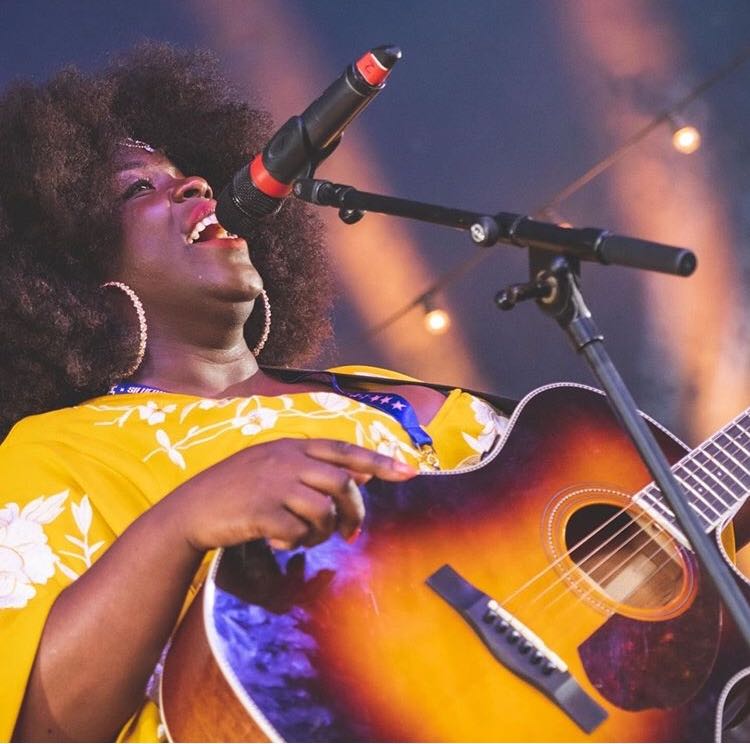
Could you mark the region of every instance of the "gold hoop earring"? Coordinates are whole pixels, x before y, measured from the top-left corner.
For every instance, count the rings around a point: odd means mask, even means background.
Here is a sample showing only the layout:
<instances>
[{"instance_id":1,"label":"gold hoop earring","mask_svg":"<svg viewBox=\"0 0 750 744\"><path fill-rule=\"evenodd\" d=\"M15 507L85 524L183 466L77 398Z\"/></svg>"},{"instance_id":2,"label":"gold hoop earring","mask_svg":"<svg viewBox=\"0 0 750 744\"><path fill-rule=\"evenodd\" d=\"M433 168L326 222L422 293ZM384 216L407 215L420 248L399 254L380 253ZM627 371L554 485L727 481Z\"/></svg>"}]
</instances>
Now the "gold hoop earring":
<instances>
[{"instance_id":1,"label":"gold hoop earring","mask_svg":"<svg viewBox=\"0 0 750 744\"><path fill-rule=\"evenodd\" d=\"M262 289L260 295L262 297L264 308L264 327L260 338L257 344L252 350L252 354L256 357L260 354L268 339L270 333L271 321L271 309L269 299L265 289Z\"/></svg>"},{"instance_id":2,"label":"gold hoop earring","mask_svg":"<svg viewBox=\"0 0 750 744\"><path fill-rule=\"evenodd\" d=\"M131 377L139 368L142 363L145 356L148 336L148 329L144 307L138 296L132 288L122 282L114 281L110 281L101 285L102 288L111 287L118 288L126 294L133 305L137 315L139 326L139 344L136 358L132 365L124 374L124 379Z\"/></svg>"}]
</instances>

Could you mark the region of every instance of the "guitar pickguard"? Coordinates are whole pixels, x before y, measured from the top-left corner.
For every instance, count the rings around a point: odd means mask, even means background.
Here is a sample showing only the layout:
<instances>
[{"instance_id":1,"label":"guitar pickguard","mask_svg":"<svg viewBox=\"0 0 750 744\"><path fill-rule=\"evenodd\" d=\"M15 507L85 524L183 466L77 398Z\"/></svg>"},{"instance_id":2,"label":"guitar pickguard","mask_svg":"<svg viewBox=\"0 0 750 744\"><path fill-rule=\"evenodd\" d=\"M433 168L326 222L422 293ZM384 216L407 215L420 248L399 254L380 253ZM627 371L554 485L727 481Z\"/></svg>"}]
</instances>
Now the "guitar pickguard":
<instances>
[{"instance_id":1,"label":"guitar pickguard","mask_svg":"<svg viewBox=\"0 0 750 744\"><path fill-rule=\"evenodd\" d=\"M691 699L703 686L710 674L716 659L721 631L721 614L719 602L714 588L705 582L692 605L681 616L665 621L643 622L619 615L612 616L578 648L587 675L596 689L608 700L619 708L632 711L654 708L667 709L676 707Z\"/></svg>"}]
</instances>

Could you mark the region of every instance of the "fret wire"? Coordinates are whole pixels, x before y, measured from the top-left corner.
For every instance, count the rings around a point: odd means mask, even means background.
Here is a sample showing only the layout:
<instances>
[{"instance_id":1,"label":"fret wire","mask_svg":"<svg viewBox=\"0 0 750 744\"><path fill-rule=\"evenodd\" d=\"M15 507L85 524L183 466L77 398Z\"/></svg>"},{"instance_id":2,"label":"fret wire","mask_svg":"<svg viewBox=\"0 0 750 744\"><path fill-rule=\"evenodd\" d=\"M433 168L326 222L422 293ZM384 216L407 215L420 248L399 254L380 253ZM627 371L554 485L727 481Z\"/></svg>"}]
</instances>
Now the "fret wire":
<instances>
[{"instance_id":1,"label":"fret wire","mask_svg":"<svg viewBox=\"0 0 750 744\"><path fill-rule=\"evenodd\" d=\"M667 506L662 497L661 491L654 485L650 486L657 494L649 493L645 488L639 493L649 497L651 501L648 505L652 507L656 507L661 511L663 516L667 518L667 521L674 522L676 514Z\"/></svg>"},{"instance_id":2,"label":"fret wire","mask_svg":"<svg viewBox=\"0 0 750 744\"><path fill-rule=\"evenodd\" d=\"M650 488L660 494L659 489L653 484L643 489L632 497L633 502L639 506L648 515L658 523L681 544L687 549L692 550L690 543L684 535L680 527L677 523L674 513L664 504L663 500L656 499L653 493L649 493L648 489ZM648 496L652 501L646 500ZM668 514L664 514L665 510ZM711 528L707 528L707 532Z\"/></svg>"},{"instance_id":3,"label":"fret wire","mask_svg":"<svg viewBox=\"0 0 750 744\"><path fill-rule=\"evenodd\" d=\"M698 515L708 520L708 515L701 511L695 503L696 502L689 501L688 503L694 510Z\"/></svg>"},{"instance_id":4,"label":"fret wire","mask_svg":"<svg viewBox=\"0 0 750 744\"><path fill-rule=\"evenodd\" d=\"M692 470L687 467L689 465L696 465L695 461L691 460L680 466L683 474L679 476L685 481L685 487L691 491L699 501L701 501L713 511L718 512L711 499L717 500L718 496L714 492L712 487L705 475L701 477L696 470ZM676 476L679 472L676 468L675 472Z\"/></svg>"},{"instance_id":5,"label":"fret wire","mask_svg":"<svg viewBox=\"0 0 750 744\"><path fill-rule=\"evenodd\" d=\"M720 499L714 492L712 487L707 481L706 476L700 476L697 472L686 469L687 464L680 467L687 473L682 478L689 482L691 490L695 493L696 497L718 515L723 513L714 506L707 496L713 497L715 501ZM690 484L690 477L697 485ZM675 471L676 476L678 471ZM710 473L707 474L710 478Z\"/></svg>"},{"instance_id":6,"label":"fret wire","mask_svg":"<svg viewBox=\"0 0 750 744\"><path fill-rule=\"evenodd\" d=\"M707 525L712 525L715 521L716 517L721 517L723 513L713 507L711 503L701 496L699 492L683 478L679 474L676 468L673 472L675 477L683 488L708 507L715 515L707 513L699 508L694 501L688 500L688 502L694 509L704 520ZM667 512L669 521L676 524L676 516L672 510L666 505L661 491L655 484L651 484L650 488L656 493L651 493L645 489L641 492L644 496L648 496L651 500L650 506L655 507ZM699 485L704 491L708 490L705 486ZM691 472L687 471L689 477L692 477ZM694 480L699 481L695 477Z\"/></svg>"},{"instance_id":7,"label":"fret wire","mask_svg":"<svg viewBox=\"0 0 750 744\"><path fill-rule=\"evenodd\" d=\"M718 439L722 436L729 440L730 445L734 444L739 450L739 448L728 435L723 432L720 432L715 439L715 443L726 455L730 459L735 463L737 467L747 475L750 482L750 471L738 460L734 456L728 446L720 443ZM743 484L744 487L750 484Z\"/></svg>"},{"instance_id":8,"label":"fret wire","mask_svg":"<svg viewBox=\"0 0 750 744\"><path fill-rule=\"evenodd\" d=\"M739 485L743 490L746 486L738 479L737 479L731 471L724 467L722 463L716 458L705 448L701 451L711 460L716 463L716 465ZM727 489L730 496L734 497L731 491ZM725 506L729 507L731 505L726 503L725 502Z\"/></svg>"},{"instance_id":9,"label":"fret wire","mask_svg":"<svg viewBox=\"0 0 750 744\"><path fill-rule=\"evenodd\" d=\"M745 498L747 494L737 498L711 470L696 457L701 454L707 463L714 463L718 473L723 472L744 489L750 492L750 471L734 454L750 457L750 431L745 427L750 427L750 412L745 411L723 429L715 434L697 450L686 455L672 467L673 474L683 488L699 502L716 514L716 519L701 509L695 501L688 499L688 503L707 525L706 532L714 528L725 515L706 497L710 497L727 507L731 507L714 489L718 487L735 502ZM666 504L661 491L653 482L632 497L634 502L641 502L643 508L650 510L655 517L660 517L677 527L676 515ZM718 441L723 435L729 442L729 446ZM716 451L712 453L707 448L713 443ZM739 436L735 436L731 431L736 428L739 432ZM738 467L739 471L731 467L730 461ZM746 476L749 483L744 483L741 479ZM737 449L733 453L730 448L731 444ZM699 476L698 469L704 473ZM694 466L693 471L687 466Z\"/></svg>"},{"instance_id":10,"label":"fret wire","mask_svg":"<svg viewBox=\"0 0 750 744\"><path fill-rule=\"evenodd\" d=\"M739 484L742 489L750 488L750 475L735 458L730 449L718 444L718 442L713 442L714 452L709 455L715 458L722 468L728 471L729 475Z\"/></svg>"},{"instance_id":11,"label":"fret wire","mask_svg":"<svg viewBox=\"0 0 750 744\"><path fill-rule=\"evenodd\" d=\"M718 482L711 472L695 458L691 462L698 465L705 474L698 474L698 472L691 473L697 481L702 484L707 492L717 500L727 507L729 506L715 491L710 481L722 488L724 488L720 482ZM701 499L714 511L719 515L722 513L708 501L705 499Z\"/></svg>"},{"instance_id":12,"label":"fret wire","mask_svg":"<svg viewBox=\"0 0 750 744\"><path fill-rule=\"evenodd\" d=\"M734 425L741 430L744 435L747 436L750 434L747 429L740 424L739 419L738 419L734 421ZM749 418L746 415L745 418ZM750 420L747 422L750 423Z\"/></svg>"},{"instance_id":13,"label":"fret wire","mask_svg":"<svg viewBox=\"0 0 750 744\"><path fill-rule=\"evenodd\" d=\"M711 437L712 440L718 436L724 434L731 439L735 440L734 435L730 434L731 429L735 428L740 431L740 436L744 436L748 447L746 447L737 442L738 446L744 451L746 455L750 456L750 438L748 430L748 426L750 426L750 409L747 409L741 413L732 421Z\"/></svg>"},{"instance_id":14,"label":"fret wire","mask_svg":"<svg viewBox=\"0 0 750 744\"><path fill-rule=\"evenodd\" d=\"M738 425L734 423L724 431L726 435L746 456L750 457L750 450L746 449L736 438L732 436L729 432L731 428L738 428L742 433L742 429Z\"/></svg>"},{"instance_id":15,"label":"fret wire","mask_svg":"<svg viewBox=\"0 0 750 744\"><path fill-rule=\"evenodd\" d=\"M731 476L740 486L732 489L732 495L735 503L743 498L750 490L750 474L748 474L742 469L736 466L732 466L734 459L733 455L729 452L722 451L722 454L717 455L717 460L721 463L723 467L729 469Z\"/></svg>"}]
</instances>

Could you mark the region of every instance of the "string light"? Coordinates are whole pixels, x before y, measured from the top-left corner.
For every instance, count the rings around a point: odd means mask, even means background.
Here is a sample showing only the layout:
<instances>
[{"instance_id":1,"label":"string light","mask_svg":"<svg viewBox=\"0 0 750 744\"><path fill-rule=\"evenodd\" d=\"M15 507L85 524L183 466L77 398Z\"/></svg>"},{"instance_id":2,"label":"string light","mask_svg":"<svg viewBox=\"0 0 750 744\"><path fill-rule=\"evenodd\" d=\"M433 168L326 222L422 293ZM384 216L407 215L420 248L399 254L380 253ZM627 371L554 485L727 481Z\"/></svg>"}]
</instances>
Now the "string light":
<instances>
[{"instance_id":1,"label":"string light","mask_svg":"<svg viewBox=\"0 0 750 744\"><path fill-rule=\"evenodd\" d=\"M618 161L631 149L637 145L662 124L672 122L680 112L714 85L725 78L750 58L750 47L745 47L741 52L698 84L685 96L674 104L671 109L655 116L653 120L635 133L620 146L562 189L533 213L538 218L542 219L549 214L555 215L560 204ZM482 262L495 252L486 248L477 248L472 254L444 273L421 295L395 311L384 320L366 330L361 337L364 342L400 319L417 306L425 304L425 298L431 297L435 292L448 286ZM682 145L683 138L693 146L692 150L680 149L675 139L677 132L673 133L673 146L683 152L693 152L701 146L700 134L693 126L692 131L683 131L678 140ZM564 220L549 216L548 220L566 227L570 226Z\"/></svg>"},{"instance_id":2,"label":"string light","mask_svg":"<svg viewBox=\"0 0 750 744\"><path fill-rule=\"evenodd\" d=\"M675 114L669 114L668 118L673 130L672 141L673 147L679 152L686 154L691 154L695 152L700 148L701 142L701 135L697 128L686 123Z\"/></svg>"},{"instance_id":3,"label":"string light","mask_svg":"<svg viewBox=\"0 0 750 744\"><path fill-rule=\"evenodd\" d=\"M423 322L426 330L432 335L442 335L449 330L451 323L450 315L443 309L436 306L432 295L429 294L423 297L422 302L424 310Z\"/></svg>"}]
</instances>

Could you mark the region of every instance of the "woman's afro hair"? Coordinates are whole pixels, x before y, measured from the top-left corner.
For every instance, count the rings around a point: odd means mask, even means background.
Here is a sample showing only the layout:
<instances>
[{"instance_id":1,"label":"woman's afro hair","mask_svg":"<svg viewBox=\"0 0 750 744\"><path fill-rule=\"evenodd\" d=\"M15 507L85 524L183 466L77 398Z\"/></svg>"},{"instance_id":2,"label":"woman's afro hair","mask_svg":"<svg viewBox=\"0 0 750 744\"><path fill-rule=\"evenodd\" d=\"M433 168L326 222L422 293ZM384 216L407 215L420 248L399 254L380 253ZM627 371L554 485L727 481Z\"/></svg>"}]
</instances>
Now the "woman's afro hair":
<instances>
[{"instance_id":1,"label":"woman's afro hair","mask_svg":"<svg viewBox=\"0 0 750 744\"><path fill-rule=\"evenodd\" d=\"M15 84L0 100L0 348L0 438L22 416L76 403L105 392L133 362L138 346L137 334L117 313L111 292L99 288L121 239L117 197L114 191L113 153L125 137L142 140L162 150L183 173L204 176L216 194L265 142L273 127L269 115L242 102L219 72L213 55L151 42L143 44L99 74L87 75L68 68L43 85ZM259 361L284 366L310 361L330 337L331 283L318 220L300 203L289 199L275 219L260 225L250 238L254 263L262 275L273 310L273 330ZM244 331L251 349L260 337L263 321L262 303L257 303Z\"/></svg>"}]
</instances>

